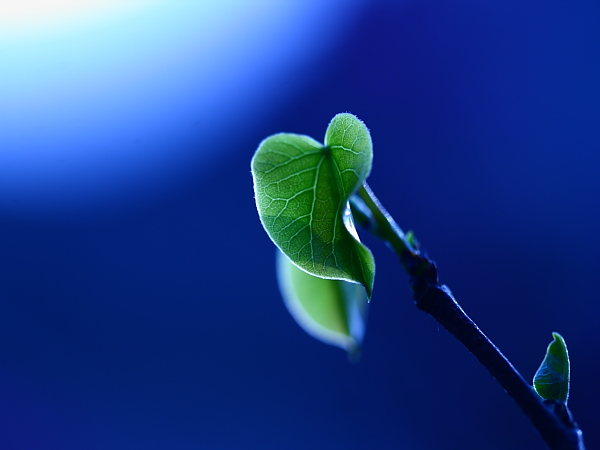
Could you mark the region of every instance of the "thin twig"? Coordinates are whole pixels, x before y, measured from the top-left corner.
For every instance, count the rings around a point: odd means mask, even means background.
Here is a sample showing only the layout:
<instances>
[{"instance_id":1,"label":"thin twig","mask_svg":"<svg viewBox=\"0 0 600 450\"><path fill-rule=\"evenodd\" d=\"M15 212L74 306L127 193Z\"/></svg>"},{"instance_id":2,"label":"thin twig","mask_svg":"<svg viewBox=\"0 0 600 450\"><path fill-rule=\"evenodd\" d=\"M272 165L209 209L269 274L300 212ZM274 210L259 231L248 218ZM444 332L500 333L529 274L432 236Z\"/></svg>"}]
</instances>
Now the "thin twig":
<instances>
[{"instance_id":1,"label":"thin twig","mask_svg":"<svg viewBox=\"0 0 600 450\"><path fill-rule=\"evenodd\" d=\"M435 263L419 251L416 244L405 235L365 183L351 203L357 222L388 243L400 258L402 265L409 276L414 299L418 308L430 315L465 346L488 370L531 421L551 450L585 450L582 432L574 421L566 405L543 401L508 360L467 315L457 303L447 286L440 284Z\"/></svg>"}]
</instances>

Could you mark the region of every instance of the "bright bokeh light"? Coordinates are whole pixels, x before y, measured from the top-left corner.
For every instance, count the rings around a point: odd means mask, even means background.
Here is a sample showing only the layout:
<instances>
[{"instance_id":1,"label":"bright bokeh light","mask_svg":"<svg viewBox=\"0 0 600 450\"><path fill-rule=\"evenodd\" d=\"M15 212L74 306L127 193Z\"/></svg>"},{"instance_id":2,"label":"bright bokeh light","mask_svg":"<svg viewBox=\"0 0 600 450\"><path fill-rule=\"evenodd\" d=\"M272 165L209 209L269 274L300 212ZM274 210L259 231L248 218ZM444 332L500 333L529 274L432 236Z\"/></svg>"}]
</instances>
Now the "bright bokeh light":
<instances>
[{"instance_id":1,"label":"bright bokeh light","mask_svg":"<svg viewBox=\"0 0 600 450\"><path fill-rule=\"evenodd\" d=\"M150 194L182 179L197 176L232 147L218 145L223 126L234 127L238 135L267 114L272 114L283 100L303 86L310 77L305 68L332 47L359 8L360 2L339 0L261 0L177 1L93 0L79 1L25 0L0 2L0 213L47 214L111 204Z\"/></svg>"}]
</instances>

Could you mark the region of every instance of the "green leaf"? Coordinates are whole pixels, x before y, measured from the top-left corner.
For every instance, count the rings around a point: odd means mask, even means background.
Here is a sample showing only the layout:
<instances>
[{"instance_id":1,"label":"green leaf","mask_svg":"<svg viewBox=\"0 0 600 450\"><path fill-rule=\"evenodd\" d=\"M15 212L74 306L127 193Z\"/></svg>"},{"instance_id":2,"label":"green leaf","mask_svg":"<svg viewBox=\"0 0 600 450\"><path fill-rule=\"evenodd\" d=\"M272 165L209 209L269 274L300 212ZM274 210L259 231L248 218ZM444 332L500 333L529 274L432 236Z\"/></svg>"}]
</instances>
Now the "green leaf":
<instances>
[{"instance_id":1,"label":"green leaf","mask_svg":"<svg viewBox=\"0 0 600 450\"><path fill-rule=\"evenodd\" d=\"M570 379L570 366L567 348L564 340L559 333L552 333L554 340L549 344L545 358L534 376L533 385L535 390L542 398L554 400L566 403L568 399Z\"/></svg>"},{"instance_id":2,"label":"green leaf","mask_svg":"<svg viewBox=\"0 0 600 450\"><path fill-rule=\"evenodd\" d=\"M257 209L263 226L274 243L294 264L312 275L322 278L342 280L363 284L370 299L373 286L375 266L372 254L359 240L348 204L349 198L364 182L370 171L372 160L372 145L369 131L361 121L351 114L337 114L331 122L326 132L324 145L305 135L283 133L270 136L260 144L252 160L252 171Z\"/></svg>"},{"instance_id":3,"label":"green leaf","mask_svg":"<svg viewBox=\"0 0 600 450\"><path fill-rule=\"evenodd\" d=\"M325 279L313 276L298 268L281 252L277 252L277 273L279 285L285 305L295 320L308 334L325 343L340 347L348 352L350 356L358 355L364 334L367 308L366 291L361 285L340 280Z\"/></svg>"}]
</instances>

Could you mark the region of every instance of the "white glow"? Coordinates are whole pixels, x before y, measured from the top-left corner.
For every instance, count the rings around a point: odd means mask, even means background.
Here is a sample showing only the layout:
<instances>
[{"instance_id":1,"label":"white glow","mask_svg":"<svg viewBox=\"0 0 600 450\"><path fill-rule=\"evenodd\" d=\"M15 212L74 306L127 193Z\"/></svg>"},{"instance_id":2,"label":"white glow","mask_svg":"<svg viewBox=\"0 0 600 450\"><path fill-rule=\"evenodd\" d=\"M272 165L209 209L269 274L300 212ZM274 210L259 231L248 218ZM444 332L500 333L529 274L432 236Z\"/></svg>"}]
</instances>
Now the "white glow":
<instances>
[{"instance_id":1,"label":"white glow","mask_svg":"<svg viewBox=\"0 0 600 450\"><path fill-rule=\"evenodd\" d=\"M145 1L137 0L2 0L0 4L0 28L2 34L32 32L39 32L44 29L59 26L63 27L69 24L76 24L108 14L116 14L125 12L137 7L146 6L157 2L149 0Z\"/></svg>"},{"instance_id":2,"label":"white glow","mask_svg":"<svg viewBox=\"0 0 600 450\"><path fill-rule=\"evenodd\" d=\"M313 75L305 69L338 39L359 2L343 0L139 0L83 0L79 1L25 0L0 0L0 211L15 210L49 213L103 204L111 205L144 195L187 177L196 177L217 158L236 147L217 145L224 126L240 135L264 115L273 113L280 101L293 94Z\"/></svg>"}]
</instances>

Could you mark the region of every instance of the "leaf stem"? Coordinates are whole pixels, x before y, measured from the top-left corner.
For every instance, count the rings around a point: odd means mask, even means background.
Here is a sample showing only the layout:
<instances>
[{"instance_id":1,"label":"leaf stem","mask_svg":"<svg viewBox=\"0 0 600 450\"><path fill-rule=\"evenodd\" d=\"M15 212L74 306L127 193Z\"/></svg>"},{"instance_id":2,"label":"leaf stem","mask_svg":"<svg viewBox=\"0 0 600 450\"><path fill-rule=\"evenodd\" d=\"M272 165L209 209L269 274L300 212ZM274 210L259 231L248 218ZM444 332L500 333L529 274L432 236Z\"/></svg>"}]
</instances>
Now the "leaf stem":
<instances>
[{"instance_id":1,"label":"leaf stem","mask_svg":"<svg viewBox=\"0 0 600 450\"><path fill-rule=\"evenodd\" d=\"M359 213L359 223L364 227L368 227L370 232L376 236L387 242L398 255L406 253L417 253L416 249L409 242L406 235L400 228L378 200L366 182L357 192L358 199L355 197L351 198L351 206L353 209L353 214Z\"/></svg>"},{"instance_id":2,"label":"leaf stem","mask_svg":"<svg viewBox=\"0 0 600 450\"><path fill-rule=\"evenodd\" d=\"M448 287L439 283L435 263L414 246L375 196L366 182L351 201L351 207L357 222L376 236L387 242L399 257L403 267L410 277L410 284L417 307L430 315L465 346L488 370L517 404L530 420L550 449L555 450L585 450L582 433L572 418L570 412L564 403L544 402L502 353L467 315L457 303Z\"/></svg>"}]
</instances>

